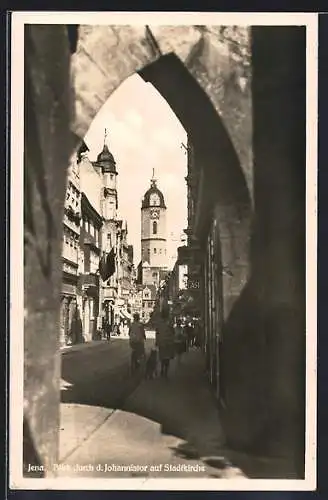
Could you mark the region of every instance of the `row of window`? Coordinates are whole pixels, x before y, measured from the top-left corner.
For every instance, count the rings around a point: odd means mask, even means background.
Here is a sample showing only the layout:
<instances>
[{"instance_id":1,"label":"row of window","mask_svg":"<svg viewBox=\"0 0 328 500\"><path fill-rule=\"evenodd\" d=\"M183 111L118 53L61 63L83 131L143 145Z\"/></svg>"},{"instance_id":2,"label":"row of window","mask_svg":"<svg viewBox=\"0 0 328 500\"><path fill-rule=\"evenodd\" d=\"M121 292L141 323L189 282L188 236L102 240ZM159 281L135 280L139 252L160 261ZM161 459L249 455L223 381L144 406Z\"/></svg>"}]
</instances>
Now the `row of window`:
<instances>
[{"instance_id":1,"label":"row of window","mask_svg":"<svg viewBox=\"0 0 328 500\"><path fill-rule=\"evenodd\" d=\"M64 244L67 246L69 246L75 249L77 249L79 246L78 242L66 236L64 238Z\"/></svg>"},{"instance_id":2,"label":"row of window","mask_svg":"<svg viewBox=\"0 0 328 500\"><path fill-rule=\"evenodd\" d=\"M63 237L63 241L65 245L68 245L74 248L77 248L79 243L79 237L75 232L71 230L65 225L63 227L63 233L64 231Z\"/></svg>"},{"instance_id":3,"label":"row of window","mask_svg":"<svg viewBox=\"0 0 328 500\"><path fill-rule=\"evenodd\" d=\"M96 273L99 267L99 256L94 253L95 252L90 252L90 272L92 273Z\"/></svg>"},{"instance_id":4,"label":"row of window","mask_svg":"<svg viewBox=\"0 0 328 500\"><path fill-rule=\"evenodd\" d=\"M74 185L70 180L68 184L66 192L66 199L67 205L71 204L73 209L75 209L79 207L80 201L80 192Z\"/></svg>"},{"instance_id":5,"label":"row of window","mask_svg":"<svg viewBox=\"0 0 328 500\"><path fill-rule=\"evenodd\" d=\"M153 251L154 254L157 254L157 248L154 248ZM150 255L150 250L149 248L145 251L147 251L148 255ZM162 248L160 248L158 252L160 254L162 254ZM164 253L166 256L166 249L164 249Z\"/></svg>"},{"instance_id":6,"label":"row of window","mask_svg":"<svg viewBox=\"0 0 328 500\"><path fill-rule=\"evenodd\" d=\"M150 301L146 302L144 301L142 305L144 309L145 308L151 308L155 306L155 301Z\"/></svg>"},{"instance_id":7,"label":"row of window","mask_svg":"<svg viewBox=\"0 0 328 500\"><path fill-rule=\"evenodd\" d=\"M81 227L83 224L84 229L90 234L95 238L96 245L100 244L99 243L99 230L94 226L93 222L87 219L83 219L82 221L81 219Z\"/></svg>"}]
</instances>

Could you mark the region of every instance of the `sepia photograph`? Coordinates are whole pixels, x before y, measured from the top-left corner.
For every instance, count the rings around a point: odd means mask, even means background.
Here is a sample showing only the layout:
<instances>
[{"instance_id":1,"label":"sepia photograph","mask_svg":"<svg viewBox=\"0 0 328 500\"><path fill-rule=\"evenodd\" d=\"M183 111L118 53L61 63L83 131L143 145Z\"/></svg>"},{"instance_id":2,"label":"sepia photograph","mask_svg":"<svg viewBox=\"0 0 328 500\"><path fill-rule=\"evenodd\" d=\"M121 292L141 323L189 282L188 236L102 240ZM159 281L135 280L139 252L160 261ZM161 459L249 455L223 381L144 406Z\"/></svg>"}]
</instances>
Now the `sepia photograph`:
<instances>
[{"instance_id":1,"label":"sepia photograph","mask_svg":"<svg viewBox=\"0 0 328 500\"><path fill-rule=\"evenodd\" d=\"M71 12L12 12L11 17L11 141L10 315L9 480L11 489L200 490L312 490L316 489L316 244L317 14L263 14Z\"/></svg>"}]
</instances>

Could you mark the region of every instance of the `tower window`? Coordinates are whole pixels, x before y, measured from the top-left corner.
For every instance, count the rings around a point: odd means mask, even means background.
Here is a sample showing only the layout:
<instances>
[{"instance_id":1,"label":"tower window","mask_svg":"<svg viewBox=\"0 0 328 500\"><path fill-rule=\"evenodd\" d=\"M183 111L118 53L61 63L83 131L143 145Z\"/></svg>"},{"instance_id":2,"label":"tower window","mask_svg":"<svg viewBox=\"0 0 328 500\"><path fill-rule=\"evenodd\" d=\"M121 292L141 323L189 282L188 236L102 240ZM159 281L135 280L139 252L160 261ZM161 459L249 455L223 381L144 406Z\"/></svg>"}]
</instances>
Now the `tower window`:
<instances>
[{"instance_id":1,"label":"tower window","mask_svg":"<svg viewBox=\"0 0 328 500\"><path fill-rule=\"evenodd\" d=\"M154 254L158 253L157 252L157 249L155 247L154 249Z\"/></svg>"},{"instance_id":2,"label":"tower window","mask_svg":"<svg viewBox=\"0 0 328 500\"><path fill-rule=\"evenodd\" d=\"M157 223L155 220L153 223L153 234L157 234Z\"/></svg>"},{"instance_id":3,"label":"tower window","mask_svg":"<svg viewBox=\"0 0 328 500\"><path fill-rule=\"evenodd\" d=\"M114 178L113 174L110 174L110 180L113 180L113 176Z\"/></svg>"}]
</instances>

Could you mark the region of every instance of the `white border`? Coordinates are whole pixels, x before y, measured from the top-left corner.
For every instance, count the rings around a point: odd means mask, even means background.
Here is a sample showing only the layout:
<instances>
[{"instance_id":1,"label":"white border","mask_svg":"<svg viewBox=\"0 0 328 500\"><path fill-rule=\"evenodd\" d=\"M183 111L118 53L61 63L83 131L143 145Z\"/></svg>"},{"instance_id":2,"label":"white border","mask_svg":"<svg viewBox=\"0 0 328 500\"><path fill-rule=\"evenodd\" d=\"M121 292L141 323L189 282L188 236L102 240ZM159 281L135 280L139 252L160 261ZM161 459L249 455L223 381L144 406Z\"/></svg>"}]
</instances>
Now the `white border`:
<instances>
[{"instance_id":1,"label":"white border","mask_svg":"<svg viewBox=\"0 0 328 500\"><path fill-rule=\"evenodd\" d=\"M69 490L195 490L219 491L234 490L269 490L301 491L316 489L316 411L317 389L316 385L317 371L317 268L316 264L317 248L317 79L318 14L309 13L198 13L100 12L12 12L11 95L11 199L16 201L11 206L11 231L10 238L11 260L10 283L10 317L11 321L10 344L10 425L9 431L10 445L9 463L10 477L9 487L13 489L39 490L46 489ZM77 478L34 479L22 478L23 365L24 354L23 341L24 322L23 245L23 150L24 124L24 24L96 24L185 25L198 24L217 25L307 25L307 186L306 190L307 204L306 218L307 236L306 246L307 264L306 272L307 286L307 316L306 321L307 337L306 434L306 449L305 480L298 480L192 479L88 479Z\"/></svg>"}]
</instances>

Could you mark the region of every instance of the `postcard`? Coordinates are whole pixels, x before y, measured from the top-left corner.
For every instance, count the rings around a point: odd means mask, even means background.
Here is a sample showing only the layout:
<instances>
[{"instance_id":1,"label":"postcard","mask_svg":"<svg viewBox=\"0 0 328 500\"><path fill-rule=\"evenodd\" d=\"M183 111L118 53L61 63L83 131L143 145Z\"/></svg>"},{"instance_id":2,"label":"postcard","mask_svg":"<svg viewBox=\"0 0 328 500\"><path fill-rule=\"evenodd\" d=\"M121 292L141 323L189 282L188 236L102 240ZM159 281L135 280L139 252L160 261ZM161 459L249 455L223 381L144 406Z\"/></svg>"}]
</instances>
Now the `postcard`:
<instances>
[{"instance_id":1,"label":"postcard","mask_svg":"<svg viewBox=\"0 0 328 500\"><path fill-rule=\"evenodd\" d=\"M317 15L280 13L62 12L12 12L11 17L11 265L9 440L9 485L11 489L136 490L312 490L316 489L316 371L317 327L316 317L317 115Z\"/></svg>"}]
</instances>

